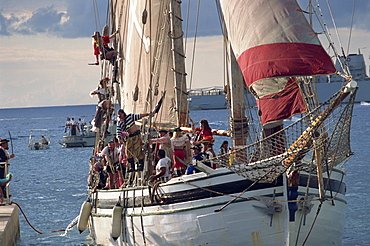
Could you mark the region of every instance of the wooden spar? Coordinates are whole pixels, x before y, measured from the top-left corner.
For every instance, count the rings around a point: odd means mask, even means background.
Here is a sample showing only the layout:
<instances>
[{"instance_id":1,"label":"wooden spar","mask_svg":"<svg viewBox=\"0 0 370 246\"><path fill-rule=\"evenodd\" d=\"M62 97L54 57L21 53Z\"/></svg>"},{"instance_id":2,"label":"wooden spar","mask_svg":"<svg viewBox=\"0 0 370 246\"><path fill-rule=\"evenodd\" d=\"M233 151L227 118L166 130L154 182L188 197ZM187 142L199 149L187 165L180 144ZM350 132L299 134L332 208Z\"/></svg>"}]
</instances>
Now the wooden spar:
<instances>
[{"instance_id":1,"label":"wooden spar","mask_svg":"<svg viewBox=\"0 0 370 246\"><path fill-rule=\"evenodd\" d=\"M222 136L230 136L230 131L228 130L216 129L212 129L212 131L213 135ZM192 132L192 128L190 127L181 127L181 129L182 131L191 133Z\"/></svg>"},{"instance_id":2,"label":"wooden spar","mask_svg":"<svg viewBox=\"0 0 370 246\"><path fill-rule=\"evenodd\" d=\"M296 157L300 156L303 151L305 147L309 145L315 132L320 126L324 121L333 111L348 95L350 91L343 88L341 93L331 103L317 118L313 120L311 124L302 134L289 148L286 152L288 156L284 161L284 167L287 168L291 166L295 162Z\"/></svg>"},{"instance_id":3,"label":"wooden spar","mask_svg":"<svg viewBox=\"0 0 370 246\"><path fill-rule=\"evenodd\" d=\"M182 29L181 8L181 1L172 0L170 5L171 7L170 19L171 23L171 32L173 61L173 69L175 80L175 92L176 108L178 116L177 117L177 126L183 126L187 125L188 116L187 88L186 90L185 55L183 45L183 33Z\"/></svg>"},{"instance_id":4,"label":"wooden spar","mask_svg":"<svg viewBox=\"0 0 370 246\"><path fill-rule=\"evenodd\" d=\"M315 142L316 142L314 139L315 150L314 149L316 164L316 168L318 180L319 195L320 199L324 199L325 195L324 182L322 173L322 165L321 167L322 159L322 147L320 148Z\"/></svg>"},{"instance_id":5,"label":"wooden spar","mask_svg":"<svg viewBox=\"0 0 370 246\"><path fill-rule=\"evenodd\" d=\"M232 130L235 131L236 128L241 130L239 132L233 132L233 136L234 146L244 146L246 143L246 138L243 133L247 130L244 130L240 126L236 126L237 122L241 122L245 121L244 108L245 110L244 95L244 85L245 87L243 76L239 66L237 62L233 51L229 42L228 45L228 59L230 59L229 66L228 68L230 72L228 73L230 77L229 76L230 85L231 103L230 107L231 107L232 120L231 124L232 126Z\"/></svg>"}]
</instances>

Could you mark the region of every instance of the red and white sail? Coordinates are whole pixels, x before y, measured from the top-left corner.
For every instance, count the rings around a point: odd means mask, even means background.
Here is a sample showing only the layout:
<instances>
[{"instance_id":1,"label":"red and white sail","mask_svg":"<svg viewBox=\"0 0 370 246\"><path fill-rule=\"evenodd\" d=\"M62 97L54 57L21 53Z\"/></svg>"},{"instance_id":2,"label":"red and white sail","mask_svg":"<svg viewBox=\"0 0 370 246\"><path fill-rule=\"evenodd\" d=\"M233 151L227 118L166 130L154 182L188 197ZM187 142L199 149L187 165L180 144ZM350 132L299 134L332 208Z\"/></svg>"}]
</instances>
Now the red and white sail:
<instances>
[{"instance_id":1,"label":"red and white sail","mask_svg":"<svg viewBox=\"0 0 370 246\"><path fill-rule=\"evenodd\" d=\"M300 113L305 111L304 103L295 100L302 100L302 96L298 94L298 86L287 85L288 81L295 84L294 76L304 76L330 74L335 72L334 64L321 45L318 38L308 23L301 9L295 0L247 0L243 1L227 0L220 0L227 30L227 34L248 88L254 89L260 101L264 98L274 99L272 103L265 102L260 104L267 108L261 108L262 114L273 111L271 107L275 107L281 103L285 104L277 108L284 110L276 115L291 117L289 112ZM268 116L264 119L282 120L280 117L274 119ZM290 109L288 105L295 105L299 108ZM279 94L284 95L284 100L279 100ZM269 122L264 120L263 124ZM284 93L286 89L290 91Z\"/></svg>"}]
</instances>

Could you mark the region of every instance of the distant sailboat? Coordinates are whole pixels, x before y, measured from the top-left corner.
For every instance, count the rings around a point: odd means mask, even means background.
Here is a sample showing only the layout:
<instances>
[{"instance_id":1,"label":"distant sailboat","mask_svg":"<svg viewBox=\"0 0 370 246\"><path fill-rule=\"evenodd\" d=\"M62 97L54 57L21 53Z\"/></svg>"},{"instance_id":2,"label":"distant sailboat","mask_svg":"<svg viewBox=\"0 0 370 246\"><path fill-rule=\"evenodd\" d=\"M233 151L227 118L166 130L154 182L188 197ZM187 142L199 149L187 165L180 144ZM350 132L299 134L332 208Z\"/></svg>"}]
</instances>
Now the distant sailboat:
<instances>
[{"instance_id":1,"label":"distant sailboat","mask_svg":"<svg viewBox=\"0 0 370 246\"><path fill-rule=\"evenodd\" d=\"M146 157L144 171L131 172L120 189L109 190L97 189L94 183L90 183L89 200L93 204L88 224L91 236L97 244L108 245L341 245L346 210L345 185L345 169L340 165L352 155L349 141L352 111L357 89L356 83L351 81L322 104L318 104L317 94L311 84L313 76L333 73L337 70L306 20L296 0L268 0L234 1L220 0L218 4L223 25L228 76L227 80L230 114L230 138L233 143L233 151L212 160L218 167L214 169L197 164L198 173L176 177L165 183L147 183L155 162L152 158L150 145L145 148ZM113 76L120 84L112 84L117 94L114 98L125 111L134 113L151 112L157 103L161 101L157 116L141 121L143 140L147 140L153 129L153 123L164 128L178 126L185 128L189 126L181 10L180 1L159 0L145 1L121 1L111 0L110 6L111 31L120 30L114 45L119 58L113 66L108 60L102 63L102 76ZM248 88L257 99L256 107L246 107L244 88ZM301 118L290 125L284 126L284 120L298 114ZM96 160L92 157L90 163L92 168Z\"/></svg>"}]
</instances>

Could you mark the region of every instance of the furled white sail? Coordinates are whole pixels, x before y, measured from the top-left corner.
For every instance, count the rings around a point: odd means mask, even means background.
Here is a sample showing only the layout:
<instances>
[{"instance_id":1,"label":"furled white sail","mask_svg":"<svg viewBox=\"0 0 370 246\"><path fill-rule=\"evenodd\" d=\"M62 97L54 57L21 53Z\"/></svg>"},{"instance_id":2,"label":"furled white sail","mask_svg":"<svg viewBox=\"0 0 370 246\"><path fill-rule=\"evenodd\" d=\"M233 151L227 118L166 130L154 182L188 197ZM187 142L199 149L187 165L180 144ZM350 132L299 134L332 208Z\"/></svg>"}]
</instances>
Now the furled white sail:
<instances>
[{"instance_id":1,"label":"furled white sail","mask_svg":"<svg viewBox=\"0 0 370 246\"><path fill-rule=\"evenodd\" d=\"M121 81L121 107L129 113L144 113L151 112L164 94L164 99L161 109L156 117L156 122L169 124L173 125L177 125L177 107L175 93L176 91L173 60L173 55L171 51L171 27L166 14L170 6L168 1L115 1L111 1L112 15L111 17L116 26L115 28L120 30L120 40L117 48L121 59L118 64ZM167 9L165 12L163 8Z\"/></svg>"}]
</instances>

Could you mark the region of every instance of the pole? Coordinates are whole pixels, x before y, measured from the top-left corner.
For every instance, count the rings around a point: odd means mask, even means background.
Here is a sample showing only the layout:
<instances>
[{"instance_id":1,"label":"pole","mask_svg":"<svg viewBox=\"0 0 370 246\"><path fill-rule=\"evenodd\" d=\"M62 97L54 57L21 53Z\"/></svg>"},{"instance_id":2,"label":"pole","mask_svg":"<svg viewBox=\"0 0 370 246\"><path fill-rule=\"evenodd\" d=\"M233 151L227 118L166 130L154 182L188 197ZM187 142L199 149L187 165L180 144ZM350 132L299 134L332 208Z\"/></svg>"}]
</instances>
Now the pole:
<instances>
[{"instance_id":1,"label":"pole","mask_svg":"<svg viewBox=\"0 0 370 246\"><path fill-rule=\"evenodd\" d=\"M11 145L12 153L13 154L14 154L14 150L12 141L12 137L10 131L8 131L9 136Z\"/></svg>"}]
</instances>

